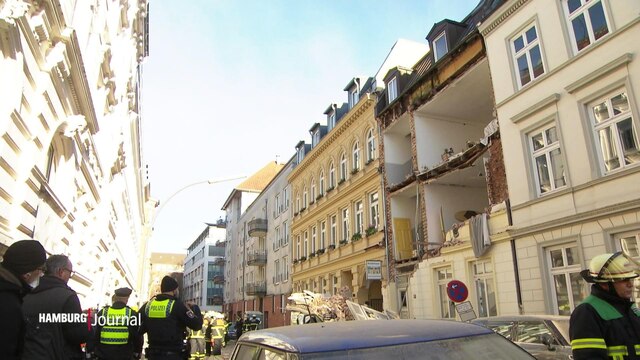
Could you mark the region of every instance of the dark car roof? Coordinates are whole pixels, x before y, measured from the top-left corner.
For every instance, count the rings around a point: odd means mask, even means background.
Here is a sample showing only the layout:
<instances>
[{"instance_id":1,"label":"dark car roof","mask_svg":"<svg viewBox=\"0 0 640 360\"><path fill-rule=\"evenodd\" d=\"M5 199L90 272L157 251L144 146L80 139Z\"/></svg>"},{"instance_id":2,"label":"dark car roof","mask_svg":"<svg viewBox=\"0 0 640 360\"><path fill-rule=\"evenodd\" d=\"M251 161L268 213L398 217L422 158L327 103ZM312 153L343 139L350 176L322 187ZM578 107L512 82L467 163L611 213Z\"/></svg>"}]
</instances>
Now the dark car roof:
<instances>
[{"instance_id":1,"label":"dark car roof","mask_svg":"<svg viewBox=\"0 0 640 360\"><path fill-rule=\"evenodd\" d=\"M246 333L241 337L240 342L253 342L293 352L307 353L333 351L351 349L379 347L402 344L423 342L488 334L494 334L492 330L472 324L443 320L361 320L357 321L351 321L297 325L265 329Z\"/></svg>"},{"instance_id":2,"label":"dark car roof","mask_svg":"<svg viewBox=\"0 0 640 360\"><path fill-rule=\"evenodd\" d=\"M516 321L539 320L562 321L569 321L570 317L569 316L555 315L546 315L506 315L491 317L485 317L472 320L473 323L491 321Z\"/></svg>"}]
</instances>

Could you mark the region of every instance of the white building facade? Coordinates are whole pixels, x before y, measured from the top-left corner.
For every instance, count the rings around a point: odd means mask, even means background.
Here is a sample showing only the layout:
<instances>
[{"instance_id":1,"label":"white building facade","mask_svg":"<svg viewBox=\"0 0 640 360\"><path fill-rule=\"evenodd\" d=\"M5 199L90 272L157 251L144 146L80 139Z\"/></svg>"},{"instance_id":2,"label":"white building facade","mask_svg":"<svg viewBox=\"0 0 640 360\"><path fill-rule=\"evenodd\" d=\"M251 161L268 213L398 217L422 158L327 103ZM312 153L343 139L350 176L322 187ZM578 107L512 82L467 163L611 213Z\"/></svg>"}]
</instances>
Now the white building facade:
<instances>
[{"instance_id":1,"label":"white building facade","mask_svg":"<svg viewBox=\"0 0 640 360\"><path fill-rule=\"evenodd\" d=\"M141 98L142 60L148 55L148 7L146 1L27 1L13 0L0 2L0 135L0 243L6 246L20 239L31 238L39 240L50 254L62 253L70 256L75 272L69 284L79 293L83 307L107 304L115 288L125 286L134 289L132 301L147 291L143 263L146 253L154 202L151 196L141 149Z\"/></svg>"},{"instance_id":2,"label":"white building facade","mask_svg":"<svg viewBox=\"0 0 640 360\"><path fill-rule=\"evenodd\" d=\"M522 313L569 314L589 292L579 274L597 254L624 250L636 258L640 255L640 145L638 135L640 128L639 104L640 66L637 56L640 49L640 3L633 0L523 0L507 2L479 27L486 43L503 146L513 225L509 232L514 239L520 289L516 296Z\"/></svg>"},{"instance_id":3,"label":"white building facade","mask_svg":"<svg viewBox=\"0 0 640 360\"><path fill-rule=\"evenodd\" d=\"M226 231L224 222L221 221L215 224L208 224L204 231L198 237L188 248L188 253L184 262L183 291L182 298L186 301L190 301L198 305L202 311L222 311L223 298L225 253L225 245Z\"/></svg>"}]
</instances>

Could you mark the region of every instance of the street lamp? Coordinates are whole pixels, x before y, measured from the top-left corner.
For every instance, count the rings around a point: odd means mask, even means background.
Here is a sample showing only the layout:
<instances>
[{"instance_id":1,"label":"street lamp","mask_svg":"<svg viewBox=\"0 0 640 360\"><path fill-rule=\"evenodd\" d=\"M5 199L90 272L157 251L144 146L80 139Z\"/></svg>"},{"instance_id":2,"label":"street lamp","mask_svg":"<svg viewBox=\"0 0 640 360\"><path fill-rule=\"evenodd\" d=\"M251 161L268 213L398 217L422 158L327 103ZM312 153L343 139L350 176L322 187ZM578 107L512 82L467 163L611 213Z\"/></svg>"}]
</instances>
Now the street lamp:
<instances>
[{"instance_id":1,"label":"street lamp","mask_svg":"<svg viewBox=\"0 0 640 360\"><path fill-rule=\"evenodd\" d=\"M203 184L214 184L224 182L241 179L246 178L246 176L239 176L239 177L211 180L207 180L195 182L184 186L176 191L167 198L164 202L160 204L160 206L155 214L154 218L152 222L152 229L159 215L162 210L170 200L183 191L191 187Z\"/></svg>"}]
</instances>

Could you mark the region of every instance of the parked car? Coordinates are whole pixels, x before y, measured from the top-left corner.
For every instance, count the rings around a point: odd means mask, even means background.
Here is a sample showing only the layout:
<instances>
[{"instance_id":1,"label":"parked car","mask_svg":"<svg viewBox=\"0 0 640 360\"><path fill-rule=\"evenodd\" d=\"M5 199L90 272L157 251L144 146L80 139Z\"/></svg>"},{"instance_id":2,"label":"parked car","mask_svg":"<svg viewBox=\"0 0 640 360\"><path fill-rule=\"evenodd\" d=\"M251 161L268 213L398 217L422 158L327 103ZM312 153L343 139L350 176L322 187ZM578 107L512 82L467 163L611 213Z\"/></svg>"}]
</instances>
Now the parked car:
<instances>
[{"instance_id":1,"label":"parked car","mask_svg":"<svg viewBox=\"0 0 640 360\"><path fill-rule=\"evenodd\" d=\"M563 360L572 359L571 349L569 335L569 316L543 315L514 315L512 316L502 316L476 319L471 322L482 325L491 329L510 340L530 353L538 360Z\"/></svg>"},{"instance_id":2,"label":"parked car","mask_svg":"<svg viewBox=\"0 0 640 360\"><path fill-rule=\"evenodd\" d=\"M423 359L428 353L428 358L436 359L523 360L535 359L521 348L485 327L460 322L443 320L359 320L305 324L304 326L286 326L254 331L243 334L237 342L230 358L232 360L268 359L273 360L299 360L332 359L368 360L384 360Z\"/></svg>"},{"instance_id":3,"label":"parked car","mask_svg":"<svg viewBox=\"0 0 640 360\"><path fill-rule=\"evenodd\" d=\"M227 328L227 335L228 339L232 340L233 339L237 339L237 333L235 323L231 323Z\"/></svg>"}]
</instances>

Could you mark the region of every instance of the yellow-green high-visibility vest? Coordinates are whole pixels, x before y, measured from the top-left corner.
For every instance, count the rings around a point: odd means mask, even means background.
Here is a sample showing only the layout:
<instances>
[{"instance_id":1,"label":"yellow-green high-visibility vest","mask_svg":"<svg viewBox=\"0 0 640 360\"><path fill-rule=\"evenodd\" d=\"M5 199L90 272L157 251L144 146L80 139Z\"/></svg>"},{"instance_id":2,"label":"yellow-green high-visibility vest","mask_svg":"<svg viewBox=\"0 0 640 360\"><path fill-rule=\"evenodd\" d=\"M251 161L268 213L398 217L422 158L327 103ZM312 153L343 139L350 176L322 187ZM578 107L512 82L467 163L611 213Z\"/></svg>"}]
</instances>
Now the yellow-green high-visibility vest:
<instances>
[{"instance_id":1,"label":"yellow-green high-visibility vest","mask_svg":"<svg viewBox=\"0 0 640 360\"><path fill-rule=\"evenodd\" d=\"M168 318L172 310L175 300L167 299L159 301L154 298L150 303L146 305L145 311L148 318L154 318L158 319L163 318Z\"/></svg>"},{"instance_id":2,"label":"yellow-green high-visibility vest","mask_svg":"<svg viewBox=\"0 0 640 360\"><path fill-rule=\"evenodd\" d=\"M128 329L128 322L131 315L131 309L127 307L116 309L108 307L102 312L106 319L106 323L102 328L100 336L100 343L108 345L123 345L128 343L129 332Z\"/></svg>"}]
</instances>

